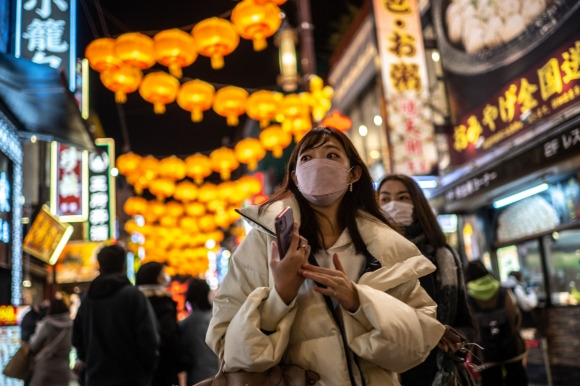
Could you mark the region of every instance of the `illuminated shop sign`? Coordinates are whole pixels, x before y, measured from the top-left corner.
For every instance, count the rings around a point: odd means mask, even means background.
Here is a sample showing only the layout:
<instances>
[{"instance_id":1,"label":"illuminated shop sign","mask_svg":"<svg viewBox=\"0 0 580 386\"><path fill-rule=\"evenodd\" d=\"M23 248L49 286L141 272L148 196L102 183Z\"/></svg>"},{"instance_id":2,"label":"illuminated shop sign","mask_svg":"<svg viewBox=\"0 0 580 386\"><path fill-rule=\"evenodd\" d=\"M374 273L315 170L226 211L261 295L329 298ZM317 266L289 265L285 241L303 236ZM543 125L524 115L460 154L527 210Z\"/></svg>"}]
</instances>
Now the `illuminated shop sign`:
<instances>
[{"instance_id":1,"label":"illuminated shop sign","mask_svg":"<svg viewBox=\"0 0 580 386\"><path fill-rule=\"evenodd\" d=\"M44 204L34 220L30 228L23 241L23 250L47 263L54 265L57 261L63 249L70 237L73 231L73 227L69 224L61 222L57 217L50 213L49 208Z\"/></svg>"},{"instance_id":2,"label":"illuminated shop sign","mask_svg":"<svg viewBox=\"0 0 580 386\"><path fill-rule=\"evenodd\" d=\"M114 143L112 139L98 139L96 144L101 152L90 153L88 159L88 193L89 197L88 202L88 239L91 241L103 241L109 239L114 238L114 189L115 185L111 175L111 167L114 163Z\"/></svg>"},{"instance_id":3,"label":"illuminated shop sign","mask_svg":"<svg viewBox=\"0 0 580 386\"><path fill-rule=\"evenodd\" d=\"M455 165L462 164L482 154L498 145L536 125L542 120L555 115L563 110L580 102L580 40L577 38L556 51L545 60L520 76L469 113L453 128L453 135L449 137L451 161ZM567 146L566 142L562 142L562 146Z\"/></svg>"},{"instance_id":4,"label":"illuminated shop sign","mask_svg":"<svg viewBox=\"0 0 580 386\"><path fill-rule=\"evenodd\" d=\"M12 190L9 172L11 165L7 157L0 153L0 266L7 266L9 262L10 251L9 246L11 239L11 208Z\"/></svg>"},{"instance_id":5,"label":"illuminated shop sign","mask_svg":"<svg viewBox=\"0 0 580 386\"><path fill-rule=\"evenodd\" d=\"M11 305L0 305L0 326L14 326L18 325L17 314L18 316L18 307Z\"/></svg>"},{"instance_id":6,"label":"illuminated shop sign","mask_svg":"<svg viewBox=\"0 0 580 386\"><path fill-rule=\"evenodd\" d=\"M15 56L30 60L35 63L46 65L56 69L60 68L64 71L69 82L69 89L73 92L75 88L76 28L76 0L16 0L16 31Z\"/></svg>"},{"instance_id":7,"label":"illuminated shop sign","mask_svg":"<svg viewBox=\"0 0 580 386\"><path fill-rule=\"evenodd\" d=\"M430 174L437 163L437 154L435 144L431 110L429 106L429 88L419 8L416 0L373 0L379 50L387 111L388 135L392 157L394 172L415 175Z\"/></svg>"},{"instance_id":8,"label":"illuminated shop sign","mask_svg":"<svg viewBox=\"0 0 580 386\"><path fill-rule=\"evenodd\" d=\"M51 168L52 172L51 183L51 212L59 217L61 221L70 222L86 221L88 212L87 203L87 184L87 151L79 149L75 147L54 142L51 143Z\"/></svg>"}]
</instances>

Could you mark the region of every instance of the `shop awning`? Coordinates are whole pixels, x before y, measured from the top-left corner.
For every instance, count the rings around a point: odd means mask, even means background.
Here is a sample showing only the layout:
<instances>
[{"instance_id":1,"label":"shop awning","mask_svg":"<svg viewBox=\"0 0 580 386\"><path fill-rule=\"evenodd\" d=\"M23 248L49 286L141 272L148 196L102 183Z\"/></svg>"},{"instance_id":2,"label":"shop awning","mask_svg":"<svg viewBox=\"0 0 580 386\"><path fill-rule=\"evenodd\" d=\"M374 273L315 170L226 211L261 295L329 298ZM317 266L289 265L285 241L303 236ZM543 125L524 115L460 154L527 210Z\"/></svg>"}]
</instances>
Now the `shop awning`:
<instances>
[{"instance_id":1,"label":"shop awning","mask_svg":"<svg viewBox=\"0 0 580 386\"><path fill-rule=\"evenodd\" d=\"M81 117L79 109L73 95L66 86L67 83L62 72L47 66L34 63L28 60L16 58L0 52L0 105L9 117L13 119L21 137L26 138L35 135L41 140L54 140L68 144L82 147L89 150L95 150L94 140L85 121Z\"/></svg>"}]
</instances>

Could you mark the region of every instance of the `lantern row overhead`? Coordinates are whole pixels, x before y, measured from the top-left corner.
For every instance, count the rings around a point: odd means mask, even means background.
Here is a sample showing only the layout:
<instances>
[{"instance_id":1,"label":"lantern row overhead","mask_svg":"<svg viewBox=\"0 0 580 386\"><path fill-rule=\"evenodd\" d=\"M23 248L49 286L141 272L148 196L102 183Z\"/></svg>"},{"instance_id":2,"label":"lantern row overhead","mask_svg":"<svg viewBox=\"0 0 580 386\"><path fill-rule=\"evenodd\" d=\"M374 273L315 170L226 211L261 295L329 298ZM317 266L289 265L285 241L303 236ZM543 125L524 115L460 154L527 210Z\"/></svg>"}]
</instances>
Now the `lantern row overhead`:
<instances>
[{"instance_id":1,"label":"lantern row overhead","mask_svg":"<svg viewBox=\"0 0 580 386\"><path fill-rule=\"evenodd\" d=\"M311 120L310 113L315 121L320 121L329 110L333 90L329 86L324 87L319 76L310 80L310 92L284 96L276 92L261 90L249 95L245 89L234 86L226 86L216 91L210 83L196 79L179 84L183 68L192 64L199 55L211 58L212 69L221 69L224 65L224 57L234 51L239 43L239 37L253 41L254 50L259 51L267 47L266 38L271 36L279 29L281 22L281 12L277 5L286 1L244 0L236 5L231 14L231 22L224 18L214 17L202 20L193 27L191 34L176 28L158 32L153 38L138 32L122 34L116 38L98 38L86 47L85 55L91 67L100 73L100 78L104 86L114 92L117 103L125 103L127 94L138 90L143 99L153 104L155 113L164 114L166 105L176 101L181 108L190 112L192 121L199 122L203 119L203 112L211 108L219 115L226 117L228 125L237 126L239 116L245 113L251 118L260 121L263 128L270 121L286 122L284 129L298 135L307 131L304 120ZM143 70L150 68L156 63L168 67L169 74L159 70L143 76Z\"/></svg>"}]
</instances>

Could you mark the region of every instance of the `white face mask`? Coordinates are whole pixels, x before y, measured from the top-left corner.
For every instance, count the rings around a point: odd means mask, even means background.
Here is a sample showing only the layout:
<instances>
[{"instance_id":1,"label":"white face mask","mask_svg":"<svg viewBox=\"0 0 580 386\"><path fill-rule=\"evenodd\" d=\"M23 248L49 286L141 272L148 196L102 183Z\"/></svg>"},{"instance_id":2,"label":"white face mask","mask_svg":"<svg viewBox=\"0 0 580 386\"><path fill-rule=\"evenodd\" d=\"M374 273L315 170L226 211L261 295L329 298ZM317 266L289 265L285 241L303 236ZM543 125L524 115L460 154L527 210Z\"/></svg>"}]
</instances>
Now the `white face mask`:
<instances>
[{"instance_id":1,"label":"white face mask","mask_svg":"<svg viewBox=\"0 0 580 386\"><path fill-rule=\"evenodd\" d=\"M406 203L401 201L397 201L393 200L381 206L381 209L388 215L398 224L401 226L410 226L413 222L413 204Z\"/></svg>"},{"instance_id":2,"label":"white face mask","mask_svg":"<svg viewBox=\"0 0 580 386\"><path fill-rule=\"evenodd\" d=\"M343 164L327 159L313 159L305 163L298 165L295 172L298 189L306 199L314 205L323 206L328 206L337 200L347 189L348 185L347 180L347 176L350 169L347 170Z\"/></svg>"}]
</instances>

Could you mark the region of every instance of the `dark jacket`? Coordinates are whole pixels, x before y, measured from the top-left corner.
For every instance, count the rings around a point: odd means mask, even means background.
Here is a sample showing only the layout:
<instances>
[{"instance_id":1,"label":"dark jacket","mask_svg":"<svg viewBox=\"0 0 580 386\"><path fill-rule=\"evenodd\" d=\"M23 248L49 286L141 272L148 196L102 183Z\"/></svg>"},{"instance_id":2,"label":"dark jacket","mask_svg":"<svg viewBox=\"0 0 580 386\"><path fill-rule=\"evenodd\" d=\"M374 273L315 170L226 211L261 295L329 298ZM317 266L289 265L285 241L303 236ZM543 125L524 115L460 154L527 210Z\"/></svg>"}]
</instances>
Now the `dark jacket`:
<instances>
[{"instance_id":1,"label":"dark jacket","mask_svg":"<svg viewBox=\"0 0 580 386\"><path fill-rule=\"evenodd\" d=\"M159 355L159 359L157 367L154 374L153 381L153 386L170 386L178 384L178 373L185 370L185 363L177 318L177 303L171 298L171 294L166 291L160 286L143 285L138 287L147 297L154 311L158 324L158 330L160 338Z\"/></svg>"},{"instance_id":2,"label":"dark jacket","mask_svg":"<svg viewBox=\"0 0 580 386\"><path fill-rule=\"evenodd\" d=\"M469 342L473 342L476 337L476 324L473 313L469 304L463 276L463 269L460 258L450 246L435 249L429 242L417 221L405 229L405 236L417 246L422 253L437 267L436 271L419 279L422 286L437 304L437 318L439 322L453 327L464 335ZM431 352L425 361L412 369L402 373L402 382L404 386L430 386L435 379L443 379L451 367L460 378L463 385L474 385L474 381L464 366L436 347Z\"/></svg>"},{"instance_id":3,"label":"dark jacket","mask_svg":"<svg viewBox=\"0 0 580 386\"><path fill-rule=\"evenodd\" d=\"M91 284L79 308L74 322L72 342L77 351L78 358L85 364L85 386L131 386L144 386L151 385L154 370L157 363L159 340L155 318L153 311L146 297L136 288L129 281L123 274L100 275Z\"/></svg>"},{"instance_id":4,"label":"dark jacket","mask_svg":"<svg viewBox=\"0 0 580 386\"><path fill-rule=\"evenodd\" d=\"M217 374L219 367L219 359L216 354L212 351L205 341L206 335L212 314L211 310L205 311L194 309L190 315L180 322L180 328L182 333L183 345L188 355L189 365L187 370L188 376L187 380L189 385L194 384L204 379Z\"/></svg>"}]
</instances>

